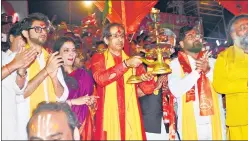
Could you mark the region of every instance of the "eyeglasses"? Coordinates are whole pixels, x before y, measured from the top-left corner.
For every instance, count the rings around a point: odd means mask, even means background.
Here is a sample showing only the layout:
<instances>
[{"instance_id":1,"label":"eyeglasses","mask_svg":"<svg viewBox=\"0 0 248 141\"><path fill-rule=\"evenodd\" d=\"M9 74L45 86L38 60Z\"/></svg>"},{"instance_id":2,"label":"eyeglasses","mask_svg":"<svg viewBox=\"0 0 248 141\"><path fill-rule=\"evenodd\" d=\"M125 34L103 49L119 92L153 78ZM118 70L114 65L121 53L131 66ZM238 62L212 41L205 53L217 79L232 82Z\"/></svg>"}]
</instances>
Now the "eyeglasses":
<instances>
[{"instance_id":1,"label":"eyeglasses","mask_svg":"<svg viewBox=\"0 0 248 141\"><path fill-rule=\"evenodd\" d=\"M42 33L42 30L45 30L43 31L48 32L48 28L46 27L43 28L38 26L33 27L28 29L34 29L36 33Z\"/></svg>"},{"instance_id":2,"label":"eyeglasses","mask_svg":"<svg viewBox=\"0 0 248 141\"><path fill-rule=\"evenodd\" d=\"M117 38L124 38L126 36L123 34L119 34L121 35L115 34L109 36L112 36L110 37Z\"/></svg>"},{"instance_id":3,"label":"eyeglasses","mask_svg":"<svg viewBox=\"0 0 248 141\"><path fill-rule=\"evenodd\" d=\"M189 40L198 39L202 38L200 34L186 34L185 39Z\"/></svg>"}]
</instances>

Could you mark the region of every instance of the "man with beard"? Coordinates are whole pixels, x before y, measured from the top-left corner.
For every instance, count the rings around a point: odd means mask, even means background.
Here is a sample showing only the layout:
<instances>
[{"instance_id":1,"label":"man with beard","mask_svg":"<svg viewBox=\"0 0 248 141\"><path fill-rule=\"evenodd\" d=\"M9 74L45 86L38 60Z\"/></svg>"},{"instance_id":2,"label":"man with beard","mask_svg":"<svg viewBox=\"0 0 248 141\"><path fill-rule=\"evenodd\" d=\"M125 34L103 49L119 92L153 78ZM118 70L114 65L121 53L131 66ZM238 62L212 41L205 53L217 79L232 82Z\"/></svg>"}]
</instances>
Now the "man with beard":
<instances>
[{"instance_id":1,"label":"man with beard","mask_svg":"<svg viewBox=\"0 0 248 141\"><path fill-rule=\"evenodd\" d=\"M63 63L61 56L58 55L58 52L49 55L47 51L43 47L43 46L47 40L47 36L48 32L47 30L49 25L48 18L44 15L40 13L33 13L26 18L21 22L22 30L22 34L25 38L27 43L26 48L34 48L38 54L36 58L29 67L18 71L21 77L26 77L25 88L24 93L19 94L18 100L19 104L17 105L18 117L18 128L20 139L26 140L27 136L25 130L26 125L33 111L37 106L40 102L44 101L48 102L61 101L65 101L68 96L68 89L64 81L63 75L60 67Z\"/></svg>"},{"instance_id":2,"label":"man with beard","mask_svg":"<svg viewBox=\"0 0 248 141\"><path fill-rule=\"evenodd\" d=\"M144 68L141 64L143 63L138 56L131 57L129 58L123 51L125 35L124 28L122 25L115 23L111 23L104 28L103 35L104 42L108 45L108 49L102 53L96 53L92 58L92 73L97 85L97 93L100 98L97 100L98 108L96 112L96 130L94 136L94 140L145 140L146 138L143 126L141 112L139 106L136 90L140 89L146 94L151 94L154 89L156 84L153 80L153 75L146 73ZM132 71L131 67L136 69L136 75L140 76L144 82L140 83L136 85L132 84L127 84L127 79L132 75Z\"/></svg>"},{"instance_id":3,"label":"man with beard","mask_svg":"<svg viewBox=\"0 0 248 141\"><path fill-rule=\"evenodd\" d=\"M228 127L228 139L233 140L248 140L248 14L240 15L235 17L231 20L229 24L228 31L232 39L234 44L224 51L219 54L216 63L214 71L214 80L213 84L216 91L226 95L226 124Z\"/></svg>"},{"instance_id":4,"label":"man with beard","mask_svg":"<svg viewBox=\"0 0 248 141\"><path fill-rule=\"evenodd\" d=\"M178 52L178 57L171 61L170 66L172 70L172 73L168 75L168 85L171 92L176 98L178 105L177 113L178 117L178 121L177 126L179 134L178 139L187 140L220 140L225 139L225 134L224 115L221 95L217 95L217 94L213 89L211 84L212 80L213 69L215 61L214 59L208 58L209 53L201 51L202 49L202 40L196 29L192 27L185 26L180 29L179 38L179 43L183 50Z\"/></svg>"}]
</instances>

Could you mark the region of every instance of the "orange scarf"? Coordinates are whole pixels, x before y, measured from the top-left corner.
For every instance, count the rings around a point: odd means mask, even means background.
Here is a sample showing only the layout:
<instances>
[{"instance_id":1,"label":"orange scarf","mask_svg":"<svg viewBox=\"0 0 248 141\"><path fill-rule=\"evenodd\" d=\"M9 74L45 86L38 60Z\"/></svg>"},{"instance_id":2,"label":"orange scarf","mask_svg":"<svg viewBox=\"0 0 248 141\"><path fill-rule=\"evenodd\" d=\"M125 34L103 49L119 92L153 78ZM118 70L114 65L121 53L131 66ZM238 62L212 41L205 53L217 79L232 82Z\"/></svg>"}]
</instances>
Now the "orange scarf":
<instances>
[{"instance_id":1,"label":"orange scarf","mask_svg":"<svg viewBox=\"0 0 248 141\"><path fill-rule=\"evenodd\" d=\"M187 94L184 94L182 98L182 140L198 140L197 130L195 117L194 112L193 102L191 101L187 102L186 97ZM212 140L221 140L223 139L222 134L223 130L221 124L221 119L219 103L217 94L212 87L212 85L208 85L210 86L210 89L209 89L212 95L213 101L212 105L214 110L214 114L209 116L211 117L212 132ZM182 75L181 77L183 78L185 74L183 70L183 68L181 71ZM181 57L180 55L182 55L181 52L178 55ZM181 64L182 68L184 67Z\"/></svg>"},{"instance_id":2,"label":"orange scarf","mask_svg":"<svg viewBox=\"0 0 248 141\"><path fill-rule=\"evenodd\" d=\"M197 82L198 92L199 97L199 101L200 115L202 116L206 116L213 115L214 113L213 105L213 101L210 84L209 81L206 76L206 73L202 72L201 71L200 77ZM192 70L187 56L185 53L181 52L179 52L178 55L178 59L181 66L185 74L186 73L191 73ZM195 101L195 86L193 86L186 94L186 102ZM203 56L204 52L200 52L197 58L199 59L200 58Z\"/></svg>"},{"instance_id":3,"label":"orange scarf","mask_svg":"<svg viewBox=\"0 0 248 141\"><path fill-rule=\"evenodd\" d=\"M162 84L162 100L163 106L162 104L163 112L163 119L165 126L168 126L169 136L169 140L175 140L176 126L176 114L174 108L175 98L173 94L170 91L168 87L168 83L167 82Z\"/></svg>"},{"instance_id":4,"label":"orange scarf","mask_svg":"<svg viewBox=\"0 0 248 141\"><path fill-rule=\"evenodd\" d=\"M143 140L144 138L143 136L141 120L139 111L137 103L137 99L135 85L126 83L128 79L132 74L132 70L130 69L124 74L124 78L125 98L124 96L126 108L122 110L125 110L125 140ZM116 87L117 83L116 80L105 87L104 109L104 113L103 126L105 132L106 130L106 139L109 140L120 140L121 138L121 129L119 115L118 105L117 90L116 91L117 85ZM108 49L104 53L106 68L107 69L114 66L115 64L114 59ZM128 56L122 50L122 59L128 59Z\"/></svg>"}]
</instances>

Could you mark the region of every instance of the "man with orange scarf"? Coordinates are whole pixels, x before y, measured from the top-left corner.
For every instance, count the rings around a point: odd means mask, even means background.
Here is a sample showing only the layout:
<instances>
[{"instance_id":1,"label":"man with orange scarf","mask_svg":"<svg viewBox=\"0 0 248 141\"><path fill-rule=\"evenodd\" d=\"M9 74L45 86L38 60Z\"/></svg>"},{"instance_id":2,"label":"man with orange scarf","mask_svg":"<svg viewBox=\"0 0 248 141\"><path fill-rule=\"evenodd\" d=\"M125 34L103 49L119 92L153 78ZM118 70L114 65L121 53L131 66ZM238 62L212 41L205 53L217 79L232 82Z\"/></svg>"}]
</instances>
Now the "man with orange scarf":
<instances>
[{"instance_id":1,"label":"man with orange scarf","mask_svg":"<svg viewBox=\"0 0 248 141\"><path fill-rule=\"evenodd\" d=\"M93 76L97 84L97 93L100 98L98 100L98 108L96 112L96 130L94 134L95 140L142 140L146 139L145 133L142 121L142 118L139 105L138 100L136 93L137 90L141 90L147 94L152 94L153 90L155 89L156 85L151 74L146 73L144 67L140 65L142 62L137 55L130 58L123 52L125 34L124 29L122 25L115 23L113 23L106 26L103 32L103 36L104 42L108 45L108 49L102 53L96 53L92 58L92 70ZM131 76L133 71L130 67L134 68L136 71L136 75L140 76L144 82L140 83L136 85L132 84L127 84L127 79Z\"/></svg>"},{"instance_id":2,"label":"man with orange scarf","mask_svg":"<svg viewBox=\"0 0 248 141\"><path fill-rule=\"evenodd\" d=\"M230 140L248 140L248 14L243 14L233 18L229 23L228 31L233 41L234 45L229 47L229 48L219 54L216 63L214 71L214 79L213 84L216 91L220 93L225 94L226 98L226 124L228 127L228 131L227 138Z\"/></svg>"},{"instance_id":3,"label":"man with orange scarf","mask_svg":"<svg viewBox=\"0 0 248 141\"><path fill-rule=\"evenodd\" d=\"M225 139L225 131L224 116L223 107L221 99L221 95L218 95L213 89L211 84L213 72L213 68L215 61L214 59L208 58L208 52L202 52L202 40L196 29L192 27L186 26L180 29L179 38L179 43L183 50L183 51L178 52L178 57L171 61L170 66L172 70L172 73L168 75L168 85L171 92L176 98L178 103L178 108L177 112L178 118L178 128L179 136L177 136L178 139L187 140L221 140Z\"/></svg>"}]
</instances>

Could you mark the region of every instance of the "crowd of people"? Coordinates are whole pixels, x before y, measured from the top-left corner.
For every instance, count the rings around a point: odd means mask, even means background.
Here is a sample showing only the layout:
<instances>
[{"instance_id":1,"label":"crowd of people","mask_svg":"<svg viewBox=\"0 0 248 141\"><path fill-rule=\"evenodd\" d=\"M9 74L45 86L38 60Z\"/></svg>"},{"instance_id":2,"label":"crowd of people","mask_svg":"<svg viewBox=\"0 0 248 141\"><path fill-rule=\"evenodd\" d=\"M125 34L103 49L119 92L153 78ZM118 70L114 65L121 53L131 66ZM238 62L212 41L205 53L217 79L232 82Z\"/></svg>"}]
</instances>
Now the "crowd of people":
<instances>
[{"instance_id":1,"label":"crowd of people","mask_svg":"<svg viewBox=\"0 0 248 141\"><path fill-rule=\"evenodd\" d=\"M130 39L126 36L124 26L118 23L109 23L102 30L102 35L100 39L95 38L96 42L94 51L92 51L92 37L88 32L81 36L71 31L67 31L53 38L54 42L50 42L49 30L51 23L43 13L32 13L21 21L14 24L9 31L7 38L7 46L2 52L2 140L9 140L248 140L248 134L248 15L242 14L234 17L229 23L228 32L233 42L232 46L221 52L216 59L210 57L212 53L204 49L203 40L196 28L188 26L181 27L178 38L170 29L165 28L159 32L159 37L168 48L164 55L164 63L169 64L172 73L156 75L152 73L153 67L144 63L141 58L145 57L151 61L155 59L152 55L153 49L157 44L157 38L149 34L142 34L135 38ZM142 80L139 84L126 83L132 75L136 75ZM123 51L127 45L130 52ZM180 48L174 48L177 42Z\"/></svg>"}]
</instances>

